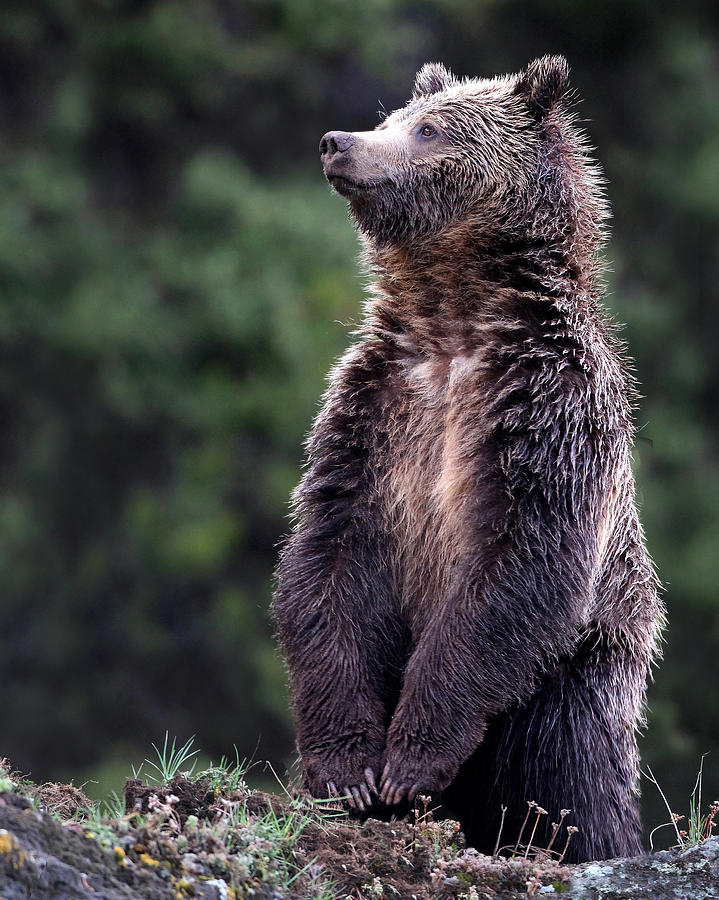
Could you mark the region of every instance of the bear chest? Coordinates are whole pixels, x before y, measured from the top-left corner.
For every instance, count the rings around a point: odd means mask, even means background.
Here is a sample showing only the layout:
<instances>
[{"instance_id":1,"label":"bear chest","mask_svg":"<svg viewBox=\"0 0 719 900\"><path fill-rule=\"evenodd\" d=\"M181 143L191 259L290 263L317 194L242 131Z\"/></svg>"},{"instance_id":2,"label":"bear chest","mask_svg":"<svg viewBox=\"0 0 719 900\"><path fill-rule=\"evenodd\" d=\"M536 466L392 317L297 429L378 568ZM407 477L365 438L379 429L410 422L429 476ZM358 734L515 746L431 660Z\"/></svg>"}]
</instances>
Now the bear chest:
<instances>
[{"instance_id":1,"label":"bear chest","mask_svg":"<svg viewBox=\"0 0 719 900\"><path fill-rule=\"evenodd\" d=\"M397 584L402 603L407 609L425 610L443 594L456 564L466 549L473 522L477 514L477 480L485 445L482 410L483 355L476 353L403 361L393 388L384 458L380 462L382 500L394 540Z\"/></svg>"}]
</instances>

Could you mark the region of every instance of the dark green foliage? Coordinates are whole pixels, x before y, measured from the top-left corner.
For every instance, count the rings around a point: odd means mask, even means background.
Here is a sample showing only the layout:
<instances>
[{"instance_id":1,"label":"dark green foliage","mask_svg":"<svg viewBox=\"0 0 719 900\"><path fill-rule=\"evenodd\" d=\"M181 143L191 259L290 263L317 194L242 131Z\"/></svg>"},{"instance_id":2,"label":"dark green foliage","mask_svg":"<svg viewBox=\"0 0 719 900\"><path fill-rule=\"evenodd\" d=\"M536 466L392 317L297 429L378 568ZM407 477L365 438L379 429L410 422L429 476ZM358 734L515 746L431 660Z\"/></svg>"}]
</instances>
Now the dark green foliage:
<instances>
[{"instance_id":1,"label":"dark green foliage","mask_svg":"<svg viewBox=\"0 0 719 900\"><path fill-rule=\"evenodd\" d=\"M645 396L637 415L642 437L636 451L644 522L667 594L670 622L665 663L658 673L645 752L660 782L679 807L691 789L701 753L719 747L719 692L714 688L719 632L716 562L719 537L717 295L719 280L719 108L716 103L717 21L712 3L659 8L653 3L549 3L373 0L320 7L308 0L100 2L80 6L60 0L4 4L0 17L0 521L0 681L4 686L1 753L42 779L95 765L119 744L141 750L168 729L183 738L194 732L212 755L238 748L280 762L290 757L291 733L283 700L283 674L265 620L276 542L286 527L286 499L298 476L299 451L331 361L347 341L347 327L358 318L362 286L354 263L355 241L341 202L323 185L315 148L327 128L372 128L381 102L390 110L408 97L416 67L439 58L461 76L517 70L544 53L565 53L607 175L614 216L610 301L625 330ZM719 794L719 761L705 763L705 795Z\"/></svg>"},{"instance_id":2,"label":"dark green foliage","mask_svg":"<svg viewBox=\"0 0 719 900\"><path fill-rule=\"evenodd\" d=\"M4 13L0 54L9 75L0 184L0 398L3 420L0 520L4 587L0 618L4 751L38 774L89 762L115 742L154 739L166 726L186 734L196 729L222 750L235 741L250 756L262 734L262 753L276 755L289 748L289 730L282 695L282 670L271 643L265 614L276 539L284 527L285 502L296 477L300 443L328 365L344 336L334 321L356 315L360 288L350 263L356 250L341 207L308 175L271 180L254 176L218 121L240 117L239 106L200 89L203 78L228 92L236 77L232 37L209 7L160 4L132 17L98 6L90 17L66 16L60 3Z\"/></svg>"}]
</instances>

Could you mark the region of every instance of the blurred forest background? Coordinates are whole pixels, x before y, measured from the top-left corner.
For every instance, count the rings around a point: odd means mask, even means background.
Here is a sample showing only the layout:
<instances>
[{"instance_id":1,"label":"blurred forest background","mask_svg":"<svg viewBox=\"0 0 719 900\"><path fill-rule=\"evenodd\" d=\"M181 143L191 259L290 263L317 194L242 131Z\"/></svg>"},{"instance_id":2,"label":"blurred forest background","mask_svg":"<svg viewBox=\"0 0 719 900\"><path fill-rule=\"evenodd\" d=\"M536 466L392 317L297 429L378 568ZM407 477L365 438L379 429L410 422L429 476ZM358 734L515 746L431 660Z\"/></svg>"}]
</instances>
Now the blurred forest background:
<instances>
[{"instance_id":1,"label":"blurred forest background","mask_svg":"<svg viewBox=\"0 0 719 900\"><path fill-rule=\"evenodd\" d=\"M614 217L608 306L622 323L643 389L636 460L643 520L666 590L670 619L665 661L657 673L643 753L675 807L684 813L702 753L714 751L705 761L705 798L719 797L719 476L718 472L719 322L719 24L715 2L656 3L652 0L421 0L126 0L5 0L0 11L0 645L0 754L37 779L96 778L103 793L164 735L191 736L214 760L233 748L285 770L293 755L282 664L275 651L267 614L277 542L287 529L287 498L298 477L302 446L331 363L349 341L362 296L355 237L342 200L330 194L318 165L317 142L327 129L367 130L408 97L416 68L427 59L441 59L461 76L514 72L546 51L566 53L582 103L578 107L607 174ZM653 786L644 784L647 818L654 826L664 819Z\"/></svg>"}]
</instances>

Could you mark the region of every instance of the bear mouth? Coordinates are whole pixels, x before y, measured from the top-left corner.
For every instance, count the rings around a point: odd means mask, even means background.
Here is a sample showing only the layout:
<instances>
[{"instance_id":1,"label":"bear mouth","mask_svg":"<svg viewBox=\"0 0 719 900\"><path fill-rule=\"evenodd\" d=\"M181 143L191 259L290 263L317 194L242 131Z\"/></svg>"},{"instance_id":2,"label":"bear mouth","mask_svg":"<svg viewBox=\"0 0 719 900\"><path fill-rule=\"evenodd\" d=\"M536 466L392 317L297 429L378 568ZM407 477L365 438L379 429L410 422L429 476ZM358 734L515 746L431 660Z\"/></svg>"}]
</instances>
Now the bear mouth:
<instances>
[{"instance_id":1,"label":"bear mouth","mask_svg":"<svg viewBox=\"0 0 719 900\"><path fill-rule=\"evenodd\" d=\"M371 181L361 181L349 178L345 175L327 173L327 179L334 190L342 196L349 197L364 193L378 187L385 182L385 179L378 179Z\"/></svg>"}]
</instances>

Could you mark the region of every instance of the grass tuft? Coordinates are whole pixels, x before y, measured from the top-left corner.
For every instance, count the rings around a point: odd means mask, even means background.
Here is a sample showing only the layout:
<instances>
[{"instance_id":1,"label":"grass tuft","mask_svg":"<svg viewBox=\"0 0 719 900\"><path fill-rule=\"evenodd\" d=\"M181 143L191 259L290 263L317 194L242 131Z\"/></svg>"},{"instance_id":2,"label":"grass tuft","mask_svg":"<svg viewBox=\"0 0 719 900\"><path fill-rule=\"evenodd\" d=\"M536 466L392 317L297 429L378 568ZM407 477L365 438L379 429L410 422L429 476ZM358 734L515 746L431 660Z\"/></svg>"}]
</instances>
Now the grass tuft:
<instances>
[{"instance_id":1,"label":"grass tuft","mask_svg":"<svg viewBox=\"0 0 719 900\"><path fill-rule=\"evenodd\" d=\"M698 845L714 835L714 830L719 824L719 800L715 800L710 804L706 813L702 812L702 796L704 759L707 754L703 754L701 758L697 777L689 801L689 811L687 816L673 812L668 800L651 768L647 766L647 771L642 773L657 789L666 808L669 816L669 820L655 827L649 835L650 849L654 850L653 838L656 832L663 828L671 826L674 830L676 838L676 847L683 849ZM679 827L682 822L686 824L685 828Z\"/></svg>"},{"instance_id":2,"label":"grass tuft","mask_svg":"<svg viewBox=\"0 0 719 900\"><path fill-rule=\"evenodd\" d=\"M147 774L147 778L156 783L167 784L180 772L182 766L199 753L199 749L191 749L196 736L191 737L180 747L176 748L176 740L174 736L169 746L169 734L166 730L162 751L153 742L152 746L156 753L159 762L145 759L145 763L155 769L157 775ZM186 778L191 778L196 765L196 759L190 768L182 773Z\"/></svg>"}]
</instances>

